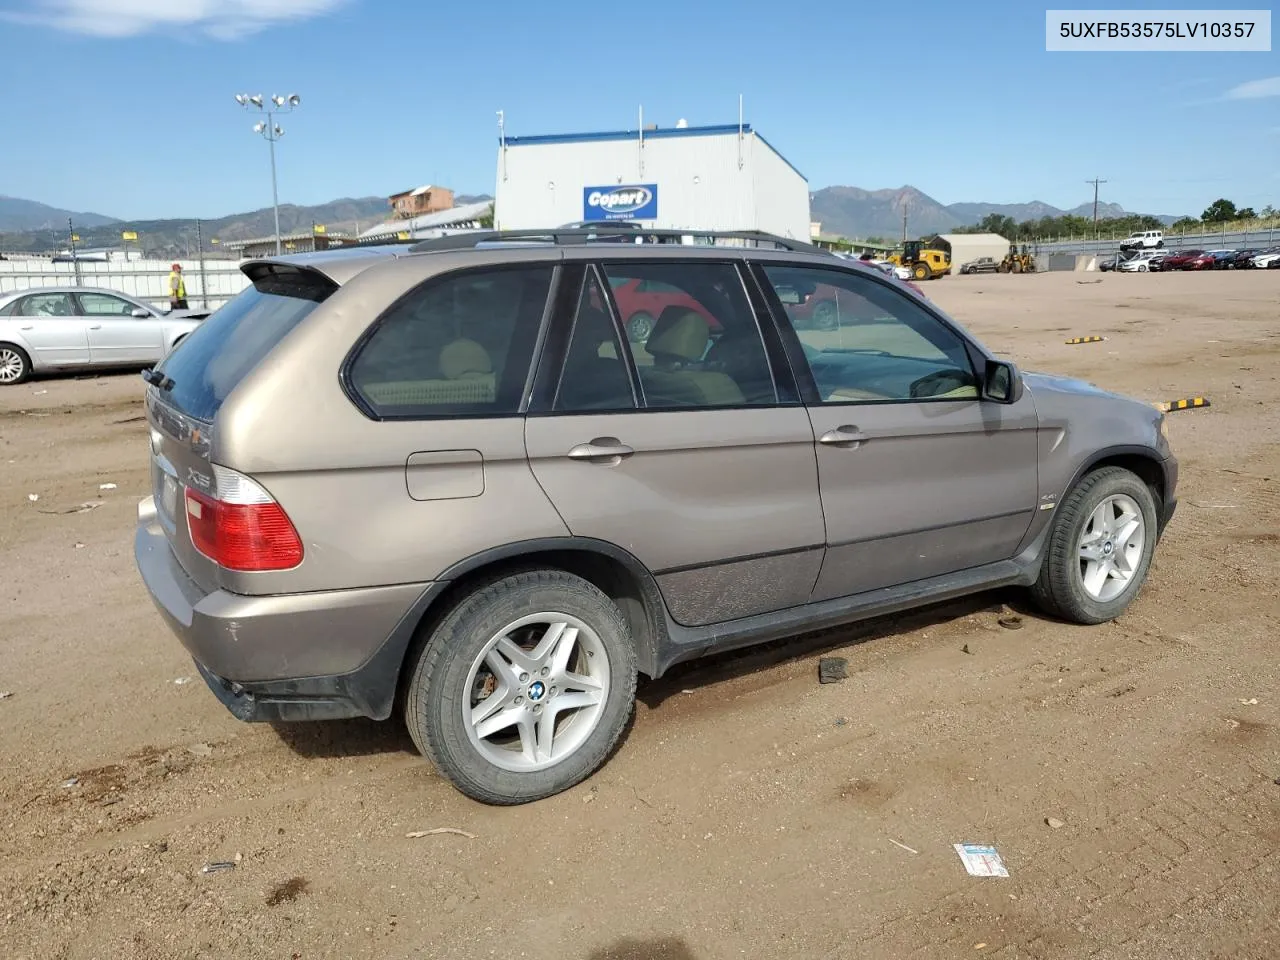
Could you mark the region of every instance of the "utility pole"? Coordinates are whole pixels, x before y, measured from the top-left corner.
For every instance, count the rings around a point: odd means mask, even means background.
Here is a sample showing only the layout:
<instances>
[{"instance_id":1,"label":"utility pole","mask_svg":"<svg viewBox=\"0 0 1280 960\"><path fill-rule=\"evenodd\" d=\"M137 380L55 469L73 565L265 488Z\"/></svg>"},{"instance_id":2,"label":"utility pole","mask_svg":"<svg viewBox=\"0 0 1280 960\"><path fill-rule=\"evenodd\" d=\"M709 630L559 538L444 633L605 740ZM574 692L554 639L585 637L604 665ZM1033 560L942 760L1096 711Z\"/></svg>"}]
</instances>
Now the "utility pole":
<instances>
[{"instance_id":1,"label":"utility pole","mask_svg":"<svg viewBox=\"0 0 1280 960\"><path fill-rule=\"evenodd\" d=\"M903 224L902 231L902 238L904 249L907 239L907 220L908 216L906 208L904 207L902 215L902 220Z\"/></svg>"},{"instance_id":2,"label":"utility pole","mask_svg":"<svg viewBox=\"0 0 1280 960\"><path fill-rule=\"evenodd\" d=\"M197 219L195 223L199 270L201 281L202 306L208 308L207 284L205 261L203 249L202 230L201 220Z\"/></svg>"},{"instance_id":3,"label":"utility pole","mask_svg":"<svg viewBox=\"0 0 1280 960\"><path fill-rule=\"evenodd\" d=\"M68 217L68 235L70 247L70 252L77 286L82 286L81 275L81 269L75 245L76 241L72 219Z\"/></svg>"},{"instance_id":4,"label":"utility pole","mask_svg":"<svg viewBox=\"0 0 1280 960\"><path fill-rule=\"evenodd\" d=\"M1085 181L1087 185L1091 183L1094 187L1093 216L1093 220L1095 236L1095 243L1098 238L1098 192L1099 184L1109 182L1100 178L1096 178L1090 181Z\"/></svg>"}]
</instances>

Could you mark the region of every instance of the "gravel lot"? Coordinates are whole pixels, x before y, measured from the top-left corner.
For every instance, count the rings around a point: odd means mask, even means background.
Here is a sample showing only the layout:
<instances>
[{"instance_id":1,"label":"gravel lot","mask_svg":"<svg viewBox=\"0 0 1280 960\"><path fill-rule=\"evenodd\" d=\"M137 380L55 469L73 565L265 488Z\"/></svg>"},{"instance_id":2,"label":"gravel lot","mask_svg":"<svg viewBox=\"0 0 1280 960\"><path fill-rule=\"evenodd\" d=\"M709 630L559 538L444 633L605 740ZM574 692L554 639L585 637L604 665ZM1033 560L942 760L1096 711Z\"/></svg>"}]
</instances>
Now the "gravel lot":
<instances>
[{"instance_id":1,"label":"gravel lot","mask_svg":"<svg viewBox=\"0 0 1280 960\"><path fill-rule=\"evenodd\" d=\"M152 607L134 570L131 549L136 500L147 494L147 447L137 375L41 380L0 392L0 692L1 807L0 938L4 958L540 958L714 960L733 957L1270 958L1280 956L1280 696L1275 640L1280 621L1280 272L952 277L926 285L927 293L1023 368L1072 374L1151 401L1206 394L1213 407L1171 415L1172 442L1182 464L1181 505L1144 592L1120 623L1077 629L1035 617L1017 593L993 594L694 666L643 687L634 727L608 767L574 791L519 809L489 809L462 798L415 754L400 725L349 722L279 728L235 722L199 682ZM951 844L958 842L995 843L1012 875L1007 879L968 878ZM848 681L819 686L815 660L828 650L850 659ZM405 833L444 826L472 832L408 839ZM1067 336L1105 335L1104 343L1067 347ZM1023 614L1022 630L998 626L1010 608ZM236 866L204 875L201 867L219 860Z\"/></svg>"}]
</instances>

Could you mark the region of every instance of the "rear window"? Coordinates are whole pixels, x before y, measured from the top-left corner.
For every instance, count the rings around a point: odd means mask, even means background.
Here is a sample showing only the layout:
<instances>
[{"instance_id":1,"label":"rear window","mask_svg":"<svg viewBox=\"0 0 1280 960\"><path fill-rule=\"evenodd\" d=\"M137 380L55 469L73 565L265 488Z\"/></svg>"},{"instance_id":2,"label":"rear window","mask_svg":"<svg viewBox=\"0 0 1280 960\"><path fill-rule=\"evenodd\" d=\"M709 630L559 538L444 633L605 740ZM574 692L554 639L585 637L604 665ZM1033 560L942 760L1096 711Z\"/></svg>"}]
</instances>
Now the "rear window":
<instances>
[{"instance_id":1,"label":"rear window","mask_svg":"<svg viewBox=\"0 0 1280 960\"><path fill-rule=\"evenodd\" d=\"M243 378L308 314L336 289L332 282L312 272L277 267L274 273L264 276L205 320L156 368L174 383L164 395L167 401L188 415L204 421L212 421L224 400Z\"/></svg>"}]
</instances>

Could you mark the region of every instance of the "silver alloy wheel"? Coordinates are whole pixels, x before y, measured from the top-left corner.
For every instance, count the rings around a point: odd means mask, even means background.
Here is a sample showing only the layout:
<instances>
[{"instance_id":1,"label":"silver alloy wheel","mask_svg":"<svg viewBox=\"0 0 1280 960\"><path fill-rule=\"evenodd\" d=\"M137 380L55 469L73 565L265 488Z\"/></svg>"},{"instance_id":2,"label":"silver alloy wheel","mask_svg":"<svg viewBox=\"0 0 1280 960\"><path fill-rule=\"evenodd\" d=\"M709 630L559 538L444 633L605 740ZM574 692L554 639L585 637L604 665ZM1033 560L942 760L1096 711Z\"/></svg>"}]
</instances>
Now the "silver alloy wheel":
<instances>
[{"instance_id":1,"label":"silver alloy wheel","mask_svg":"<svg viewBox=\"0 0 1280 960\"><path fill-rule=\"evenodd\" d=\"M1114 600L1128 589L1141 562L1145 540L1145 527L1141 507L1128 495L1118 494L1106 498L1089 516L1081 536L1078 550L1081 581L1086 593L1095 600L1105 603Z\"/></svg>"},{"instance_id":2,"label":"silver alloy wheel","mask_svg":"<svg viewBox=\"0 0 1280 960\"><path fill-rule=\"evenodd\" d=\"M464 725L472 744L487 761L507 771L529 772L545 769L565 759L580 747L597 727L610 693L610 667L607 652L598 634L580 619L563 613L549 612L528 615L504 627L484 647L468 672L462 708Z\"/></svg>"},{"instance_id":3,"label":"silver alloy wheel","mask_svg":"<svg viewBox=\"0 0 1280 960\"><path fill-rule=\"evenodd\" d=\"M23 375L25 368L25 362L23 358L15 349L7 348L0 348L0 383L15 383Z\"/></svg>"},{"instance_id":4,"label":"silver alloy wheel","mask_svg":"<svg viewBox=\"0 0 1280 960\"><path fill-rule=\"evenodd\" d=\"M654 318L648 313L641 310L632 315L627 324L627 331L629 339L633 342L640 343L646 342L652 333L654 326Z\"/></svg>"}]
</instances>

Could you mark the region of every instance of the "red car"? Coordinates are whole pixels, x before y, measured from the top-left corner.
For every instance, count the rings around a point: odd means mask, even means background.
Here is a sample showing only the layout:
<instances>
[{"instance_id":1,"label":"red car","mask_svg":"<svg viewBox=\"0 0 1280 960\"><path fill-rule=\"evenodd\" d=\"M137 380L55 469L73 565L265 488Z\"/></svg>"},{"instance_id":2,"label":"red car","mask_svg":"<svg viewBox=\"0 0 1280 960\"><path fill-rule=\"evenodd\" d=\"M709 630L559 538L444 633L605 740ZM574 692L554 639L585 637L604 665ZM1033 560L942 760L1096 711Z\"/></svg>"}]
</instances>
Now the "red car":
<instances>
[{"instance_id":1,"label":"red car","mask_svg":"<svg viewBox=\"0 0 1280 960\"><path fill-rule=\"evenodd\" d=\"M1211 253L1206 252L1190 260L1182 266L1182 269L1189 270L1214 269L1216 265L1216 257Z\"/></svg>"},{"instance_id":2,"label":"red car","mask_svg":"<svg viewBox=\"0 0 1280 960\"><path fill-rule=\"evenodd\" d=\"M707 320L711 332L718 332L722 326L700 301L678 287L655 280L611 278L610 285L629 338L632 342L643 343L647 340L663 310L674 305L695 311ZM837 327L841 315L857 316L858 305L866 306L858 295L826 286L819 288L802 303L787 306L787 311L796 326L828 330ZM900 281L924 297L924 292L913 281Z\"/></svg>"},{"instance_id":3,"label":"red car","mask_svg":"<svg viewBox=\"0 0 1280 960\"><path fill-rule=\"evenodd\" d=\"M1165 258L1161 265L1161 271L1169 271L1187 269L1190 262L1204 257L1206 251L1195 249L1172 254Z\"/></svg>"},{"instance_id":4,"label":"red car","mask_svg":"<svg viewBox=\"0 0 1280 960\"><path fill-rule=\"evenodd\" d=\"M643 279L611 279L610 284L629 338L633 342L643 343L647 340L664 309L673 306L683 307L701 315L706 319L711 330L716 332L722 327L711 313L696 299L678 287L658 281Z\"/></svg>"}]
</instances>

